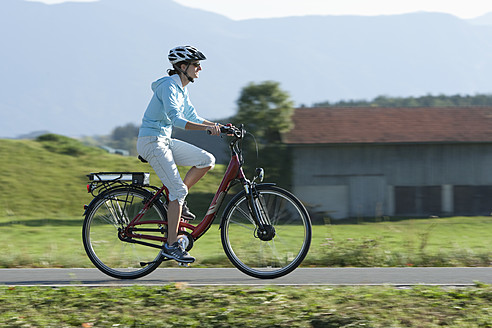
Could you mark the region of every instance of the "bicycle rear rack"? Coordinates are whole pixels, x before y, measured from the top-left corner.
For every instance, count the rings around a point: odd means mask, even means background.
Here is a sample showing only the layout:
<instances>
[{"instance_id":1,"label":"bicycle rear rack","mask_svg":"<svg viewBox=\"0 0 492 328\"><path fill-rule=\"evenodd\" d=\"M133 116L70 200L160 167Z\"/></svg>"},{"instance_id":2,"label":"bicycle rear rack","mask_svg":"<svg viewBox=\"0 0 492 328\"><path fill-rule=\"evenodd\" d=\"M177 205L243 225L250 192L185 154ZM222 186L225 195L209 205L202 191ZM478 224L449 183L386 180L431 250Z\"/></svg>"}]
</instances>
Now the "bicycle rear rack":
<instances>
[{"instance_id":1,"label":"bicycle rear rack","mask_svg":"<svg viewBox=\"0 0 492 328\"><path fill-rule=\"evenodd\" d=\"M120 185L131 185L137 187L151 187L149 181L150 183L150 173L144 172L100 172L96 173L91 173L87 175L90 181L87 185L87 190L95 197L99 194Z\"/></svg>"}]
</instances>

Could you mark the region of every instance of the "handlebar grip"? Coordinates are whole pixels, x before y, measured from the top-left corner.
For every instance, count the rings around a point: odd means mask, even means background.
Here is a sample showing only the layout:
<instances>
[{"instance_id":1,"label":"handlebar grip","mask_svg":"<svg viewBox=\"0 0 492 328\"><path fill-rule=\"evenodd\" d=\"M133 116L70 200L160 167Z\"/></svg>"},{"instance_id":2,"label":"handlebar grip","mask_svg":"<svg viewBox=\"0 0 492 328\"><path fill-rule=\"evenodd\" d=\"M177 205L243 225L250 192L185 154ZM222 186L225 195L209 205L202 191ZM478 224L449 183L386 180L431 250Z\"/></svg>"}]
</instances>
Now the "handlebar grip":
<instances>
[{"instance_id":1,"label":"handlebar grip","mask_svg":"<svg viewBox=\"0 0 492 328\"><path fill-rule=\"evenodd\" d=\"M233 125L229 123L230 124L224 125L223 124L220 128L220 132L226 134L234 134L234 131L238 130ZM207 130L207 134L211 135L211 131Z\"/></svg>"},{"instance_id":2,"label":"handlebar grip","mask_svg":"<svg viewBox=\"0 0 492 328\"><path fill-rule=\"evenodd\" d=\"M231 126L221 126L220 131L221 129L221 133L229 133L231 130L232 129Z\"/></svg>"}]
</instances>

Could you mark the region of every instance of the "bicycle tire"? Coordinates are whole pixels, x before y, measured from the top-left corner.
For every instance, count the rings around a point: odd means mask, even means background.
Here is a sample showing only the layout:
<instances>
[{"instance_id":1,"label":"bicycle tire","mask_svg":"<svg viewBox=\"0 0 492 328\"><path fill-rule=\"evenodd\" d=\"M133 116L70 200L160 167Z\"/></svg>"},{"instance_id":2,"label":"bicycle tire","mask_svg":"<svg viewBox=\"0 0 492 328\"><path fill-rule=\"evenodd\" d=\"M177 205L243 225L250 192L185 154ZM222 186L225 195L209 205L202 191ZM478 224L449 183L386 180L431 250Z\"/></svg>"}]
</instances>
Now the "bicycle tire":
<instances>
[{"instance_id":1,"label":"bicycle tire","mask_svg":"<svg viewBox=\"0 0 492 328\"><path fill-rule=\"evenodd\" d=\"M89 258L98 269L109 276L120 279L137 279L152 272L164 261L159 249L120 240L118 233L120 229L124 228L144 206L144 202L152 198L152 193L143 189L128 186L115 188L97 196L86 211L82 232L82 237L85 250ZM167 231L167 227L164 223L167 219L166 212L161 202L156 202L139 221L156 220L162 221L162 224L146 224L141 227L161 229L161 232L153 232L154 235L162 236L163 231ZM147 263L145 266L140 263Z\"/></svg>"},{"instance_id":2,"label":"bicycle tire","mask_svg":"<svg viewBox=\"0 0 492 328\"><path fill-rule=\"evenodd\" d=\"M266 219L274 228L271 236L260 239L259 233L248 209L248 202L245 191L238 193L229 203L224 211L221 228L221 239L223 248L227 256L233 265L245 274L262 279L271 279L283 276L291 272L299 266L309 251L312 235L312 227L308 212L302 204L293 194L279 187L266 185L256 185L256 191L259 196L257 204L267 213Z\"/></svg>"}]
</instances>

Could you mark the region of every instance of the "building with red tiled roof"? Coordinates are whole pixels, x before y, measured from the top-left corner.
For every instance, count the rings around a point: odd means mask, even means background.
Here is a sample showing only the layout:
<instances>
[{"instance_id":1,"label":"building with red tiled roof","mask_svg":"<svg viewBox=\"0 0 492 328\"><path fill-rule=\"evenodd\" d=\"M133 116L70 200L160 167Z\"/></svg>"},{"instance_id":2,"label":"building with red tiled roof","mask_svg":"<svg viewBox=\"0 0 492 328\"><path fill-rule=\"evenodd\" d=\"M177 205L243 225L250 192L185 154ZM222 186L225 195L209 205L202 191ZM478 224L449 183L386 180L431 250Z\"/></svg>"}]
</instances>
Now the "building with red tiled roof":
<instances>
[{"instance_id":1,"label":"building with red tiled roof","mask_svg":"<svg viewBox=\"0 0 492 328\"><path fill-rule=\"evenodd\" d=\"M334 218L355 217L359 216L370 217L386 215L393 216L464 215L490 214L492 210L492 107L472 107L464 108L296 108L293 118L294 128L282 138L293 149L293 191L305 202L313 206L316 211L327 213Z\"/></svg>"},{"instance_id":2,"label":"building with red tiled roof","mask_svg":"<svg viewBox=\"0 0 492 328\"><path fill-rule=\"evenodd\" d=\"M422 143L471 142L492 142L492 108L485 108L301 108L296 110L292 118L295 128L285 135L285 142L289 144L325 144L364 143Z\"/></svg>"}]
</instances>

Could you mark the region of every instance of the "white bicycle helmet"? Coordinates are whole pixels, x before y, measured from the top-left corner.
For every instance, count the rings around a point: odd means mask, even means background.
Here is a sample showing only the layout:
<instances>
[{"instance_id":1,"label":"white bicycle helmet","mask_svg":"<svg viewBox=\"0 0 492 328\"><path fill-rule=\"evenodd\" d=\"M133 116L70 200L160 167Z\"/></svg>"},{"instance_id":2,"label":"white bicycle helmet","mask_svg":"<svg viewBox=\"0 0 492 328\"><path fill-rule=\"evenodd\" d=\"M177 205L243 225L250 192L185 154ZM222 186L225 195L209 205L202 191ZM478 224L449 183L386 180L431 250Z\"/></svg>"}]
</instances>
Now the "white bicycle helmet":
<instances>
[{"instance_id":1,"label":"white bicycle helmet","mask_svg":"<svg viewBox=\"0 0 492 328\"><path fill-rule=\"evenodd\" d=\"M190 62L201 60L205 60L206 59L205 55L194 47L190 46L179 46L170 50L168 57L169 61L174 67L174 64L184 61L189 63Z\"/></svg>"}]
</instances>

